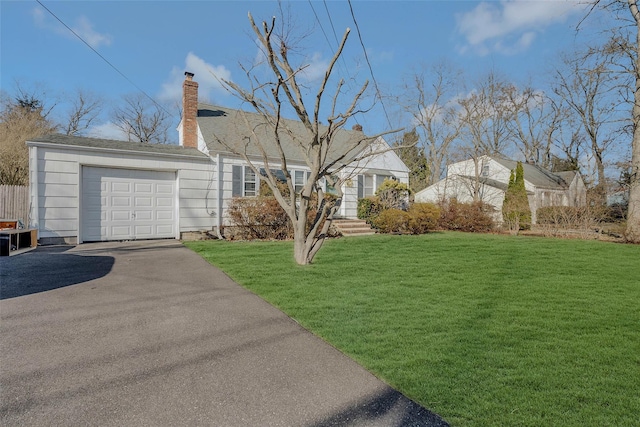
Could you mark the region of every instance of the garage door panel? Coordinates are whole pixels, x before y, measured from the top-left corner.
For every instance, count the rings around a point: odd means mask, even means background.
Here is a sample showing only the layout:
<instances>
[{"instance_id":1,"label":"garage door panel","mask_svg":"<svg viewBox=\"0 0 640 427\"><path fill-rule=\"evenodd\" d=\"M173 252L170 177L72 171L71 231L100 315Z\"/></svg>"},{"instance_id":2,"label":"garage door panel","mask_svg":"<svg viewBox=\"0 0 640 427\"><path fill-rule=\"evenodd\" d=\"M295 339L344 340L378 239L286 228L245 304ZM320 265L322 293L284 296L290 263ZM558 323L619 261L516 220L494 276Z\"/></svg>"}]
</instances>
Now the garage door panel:
<instances>
[{"instance_id":1,"label":"garage door panel","mask_svg":"<svg viewBox=\"0 0 640 427\"><path fill-rule=\"evenodd\" d=\"M173 198L165 197L157 197L156 200L157 206L160 207L172 207L173 205Z\"/></svg>"},{"instance_id":2,"label":"garage door panel","mask_svg":"<svg viewBox=\"0 0 640 427\"><path fill-rule=\"evenodd\" d=\"M130 239L132 235L131 231L132 231L130 226L111 226L109 228L114 239Z\"/></svg>"},{"instance_id":3,"label":"garage door panel","mask_svg":"<svg viewBox=\"0 0 640 427\"><path fill-rule=\"evenodd\" d=\"M83 194L82 205L83 223L82 238L86 241L125 240L147 238L175 238L175 187L175 173L144 170L115 169L96 167L83 167Z\"/></svg>"},{"instance_id":4,"label":"garage door panel","mask_svg":"<svg viewBox=\"0 0 640 427\"><path fill-rule=\"evenodd\" d=\"M137 196L135 197L134 206L137 207L149 207L153 206L153 197L143 197Z\"/></svg>"},{"instance_id":5,"label":"garage door panel","mask_svg":"<svg viewBox=\"0 0 640 427\"><path fill-rule=\"evenodd\" d=\"M156 211L156 219L160 221L170 221L174 219L173 211Z\"/></svg>"},{"instance_id":6,"label":"garage door panel","mask_svg":"<svg viewBox=\"0 0 640 427\"><path fill-rule=\"evenodd\" d=\"M130 221L131 219L131 212L129 211L117 210L119 211L111 211L111 221Z\"/></svg>"},{"instance_id":7,"label":"garage door panel","mask_svg":"<svg viewBox=\"0 0 640 427\"><path fill-rule=\"evenodd\" d=\"M165 225L158 225L157 228L157 233L162 234L169 234L173 232L173 228L171 226Z\"/></svg>"},{"instance_id":8,"label":"garage door panel","mask_svg":"<svg viewBox=\"0 0 640 427\"><path fill-rule=\"evenodd\" d=\"M111 200L111 206L114 207L131 207L132 203L131 204L131 199L132 198L128 197L116 196L118 197L112 197Z\"/></svg>"},{"instance_id":9,"label":"garage door panel","mask_svg":"<svg viewBox=\"0 0 640 427\"><path fill-rule=\"evenodd\" d=\"M153 191L153 184L150 182L146 183L135 183L135 187L134 190L136 194L145 193L152 193Z\"/></svg>"},{"instance_id":10,"label":"garage door panel","mask_svg":"<svg viewBox=\"0 0 640 427\"><path fill-rule=\"evenodd\" d=\"M156 191L154 191L158 194L173 194L174 190L174 186L169 184L157 184L156 187Z\"/></svg>"},{"instance_id":11,"label":"garage door panel","mask_svg":"<svg viewBox=\"0 0 640 427\"><path fill-rule=\"evenodd\" d=\"M136 210L135 212L135 216L136 220L141 221L150 221L154 219L153 216L153 211L147 210Z\"/></svg>"}]
</instances>

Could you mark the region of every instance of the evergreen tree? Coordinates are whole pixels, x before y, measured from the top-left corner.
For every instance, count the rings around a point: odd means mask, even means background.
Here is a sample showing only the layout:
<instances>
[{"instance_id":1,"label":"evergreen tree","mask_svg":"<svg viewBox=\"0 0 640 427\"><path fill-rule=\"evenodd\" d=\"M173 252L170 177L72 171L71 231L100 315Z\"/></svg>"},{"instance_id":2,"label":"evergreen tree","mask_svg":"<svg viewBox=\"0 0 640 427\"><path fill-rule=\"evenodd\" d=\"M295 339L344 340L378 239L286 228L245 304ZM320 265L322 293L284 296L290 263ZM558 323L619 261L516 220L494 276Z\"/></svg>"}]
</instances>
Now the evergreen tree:
<instances>
[{"instance_id":1,"label":"evergreen tree","mask_svg":"<svg viewBox=\"0 0 640 427\"><path fill-rule=\"evenodd\" d=\"M521 229L529 229L531 225L531 212L525 187L524 180L524 170L521 162L518 162L515 171L511 170L509 182L503 205L503 218L505 223L513 234L517 234Z\"/></svg>"},{"instance_id":2,"label":"evergreen tree","mask_svg":"<svg viewBox=\"0 0 640 427\"><path fill-rule=\"evenodd\" d=\"M412 131L404 133L402 139L393 144L396 147L401 147L396 150L397 154L410 170L409 175L409 186L413 192L418 192L432 183L429 182L430 172L427 159L423 148L418 146L419 140L419 136L414 128Z\"/></svg>"}]
</instances>

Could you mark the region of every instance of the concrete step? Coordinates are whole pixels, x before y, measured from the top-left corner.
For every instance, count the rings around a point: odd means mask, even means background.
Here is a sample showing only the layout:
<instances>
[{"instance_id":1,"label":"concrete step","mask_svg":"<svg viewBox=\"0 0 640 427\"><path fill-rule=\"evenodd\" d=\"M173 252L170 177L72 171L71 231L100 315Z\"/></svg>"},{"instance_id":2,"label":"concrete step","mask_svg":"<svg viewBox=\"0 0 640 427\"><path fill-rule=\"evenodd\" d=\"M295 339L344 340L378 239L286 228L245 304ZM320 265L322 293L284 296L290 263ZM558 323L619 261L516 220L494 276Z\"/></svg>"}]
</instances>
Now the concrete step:
<instances>
[{"instance_id":1,"label":"concrete step","mask_svg":"<svg viewBox=\"0 0 640 427\"><path fill-rule=\"evenodd\" d=\"M333 221L333 223L337 229L341 232L343 236L364 235L368 235L375 234L375 230L371 228L369 224L366 223L366 221L362 220L339 219Z\"/></svg>"}]
</instances>

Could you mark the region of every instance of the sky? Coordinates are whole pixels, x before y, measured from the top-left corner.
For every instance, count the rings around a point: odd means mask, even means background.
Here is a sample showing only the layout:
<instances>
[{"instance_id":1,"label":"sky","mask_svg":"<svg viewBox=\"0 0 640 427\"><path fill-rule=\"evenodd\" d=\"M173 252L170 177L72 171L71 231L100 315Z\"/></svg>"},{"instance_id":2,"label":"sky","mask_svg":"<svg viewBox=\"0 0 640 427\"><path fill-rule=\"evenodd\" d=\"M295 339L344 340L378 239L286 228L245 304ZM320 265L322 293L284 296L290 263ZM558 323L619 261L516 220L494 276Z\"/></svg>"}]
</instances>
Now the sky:
<instances>
[{"instance_id":1,"label":"sky","mask_svg":"<svg viewBox=\"0 0 640 427\"><path fill-rule=\"evenodd\" d=\"M77 89L93 92L115 106L125 95L143 93L162 103L177 117L184 71L193 72L198 83L200 100L227 107L240 107L239 100L221 87L218 79L223 78L245 86L244 74L239 64L252 65L260 56L247 16L248 11L259 22L280 14L278 2L268 1L15 1L3 0L0 4L0 89L12 94L16 86L37 87L53 99L69 99ZM530 83L541 90L548 87L550 71L562 52L570 51L598 32L590 31L590 26L597 26L597 19L587 20L578 33L575 27L585 15L585 4L564 0L512 1L333 1L312 1L283 2L282 6L298 30L308 35L299 42L296 59L309 64L303 77L308 87L314 87L346 29L351 29L342 59L337 64L336 73L348 80L347 89L353 91L366 80L370 80L369 99L373 100L377 90L386 95L402 93L402 83L422 67L445 61L463 69L465 78L471 82L493 70L519 84ZM358 119L367 134L409 125L396 104L387 97ZM107 112L90 131L91 136L118 138ZM177 132L171 132L171 141L177 143Z\"/></svg>"}]
</instances>

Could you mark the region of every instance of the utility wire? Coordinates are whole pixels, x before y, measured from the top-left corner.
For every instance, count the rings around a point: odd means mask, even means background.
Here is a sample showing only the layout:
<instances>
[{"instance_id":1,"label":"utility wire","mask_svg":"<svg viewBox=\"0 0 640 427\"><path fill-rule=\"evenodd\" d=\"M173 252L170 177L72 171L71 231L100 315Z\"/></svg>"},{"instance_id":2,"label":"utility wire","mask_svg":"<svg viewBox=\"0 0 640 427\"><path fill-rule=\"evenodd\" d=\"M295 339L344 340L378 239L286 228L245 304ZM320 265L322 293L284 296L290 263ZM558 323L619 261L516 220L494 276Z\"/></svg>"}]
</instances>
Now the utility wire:
<instances>
[{"instance_id":1,"label":"utility wire","mask_svg":"<svg viewBox=\"0 0 640 427\"><path fill-rule=\"evenodd\" d=\"M323 34L328 44L330 49L334 49L325 30L313 5L311 0L309 0L309 4L311 8ZM340 58L346 74L349 78L347 81L348 86L351 86L350 81L351 83L352 78L343 56L341 54ZM336 42L336 46L339 46L339 42L337 36L332 20L325 1L325 9L329 18L333 30L334 36ZM354 115L353 119L359 124L358 119Z\"/></svg>"},{"instance_id":2,"label":"utility wire","mask_svg":"<svg viewBox=\"0 0 640 427\"><path fill-rule=\"evenodd\" d=\"M370 62L361 34L358 23L356 19L351 0L347 0L349 5L351 14L357 31L361 46L362 46L366 62L370 71L378 99L379 99L389 126L389 128L392 128L391 122L382 98L377 81L374 74L373 69Z\"/></svg>"},{"instance_id":3,"label":"utility wire","mask_svg":"<svg viewBox=\"0 0 640 427\"><path fill-rule=\"evenodd\" d=\"M54 13L48 8L39 0L35 1L41 6L81 41L88 47L105 62L126 80L145 96L153 102L157 107L161 109L167 114L171 117L172 114L168 112L165 108L149 95L135 83L109 61L94 48L78 34L64 22Z\"/></svg>"}]
</instances>

